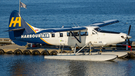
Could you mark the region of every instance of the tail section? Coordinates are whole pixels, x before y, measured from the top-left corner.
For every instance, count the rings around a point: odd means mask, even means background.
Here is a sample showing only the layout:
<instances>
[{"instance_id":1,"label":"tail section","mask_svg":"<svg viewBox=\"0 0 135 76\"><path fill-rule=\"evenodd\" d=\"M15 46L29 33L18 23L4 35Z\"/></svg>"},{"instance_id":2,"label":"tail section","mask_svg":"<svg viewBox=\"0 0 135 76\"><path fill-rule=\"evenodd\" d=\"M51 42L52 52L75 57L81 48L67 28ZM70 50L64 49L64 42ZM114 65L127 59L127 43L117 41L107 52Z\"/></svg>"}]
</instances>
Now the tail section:
<instances>
[{"instance_id":1,"label":"tail section","mask_svg":"<svg viewBox=\"0 0 135 76\"><path fill-rule=\"evenodd\" d=\"M21 39L21 35L36 33L31 25L30 25L22 19L18 11L14 10L11 14L9 20L9 36L12 41L17 44L23 46L27 44L27 42L23 42L19 39Z\"/></svg>"}]
</instances>

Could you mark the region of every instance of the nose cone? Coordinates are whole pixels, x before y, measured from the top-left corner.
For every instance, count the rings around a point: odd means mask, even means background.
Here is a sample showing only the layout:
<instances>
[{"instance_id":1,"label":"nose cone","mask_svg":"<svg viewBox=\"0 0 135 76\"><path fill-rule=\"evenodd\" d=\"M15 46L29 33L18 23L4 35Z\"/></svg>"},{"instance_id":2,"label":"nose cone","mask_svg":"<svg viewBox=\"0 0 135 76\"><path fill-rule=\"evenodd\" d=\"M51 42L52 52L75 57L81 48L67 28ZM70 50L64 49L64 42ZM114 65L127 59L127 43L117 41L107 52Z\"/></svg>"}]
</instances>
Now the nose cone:
<instances>
[{"instance_id":1,"label":"nose cone","mask_svg":"<svg viewBox=\"0 0 135 76\"><path fill-rule=\"evenodd\" d=\"M132 37L128 35L127 38L128 39L132 38Z\"/></svg>"}]
</instances>

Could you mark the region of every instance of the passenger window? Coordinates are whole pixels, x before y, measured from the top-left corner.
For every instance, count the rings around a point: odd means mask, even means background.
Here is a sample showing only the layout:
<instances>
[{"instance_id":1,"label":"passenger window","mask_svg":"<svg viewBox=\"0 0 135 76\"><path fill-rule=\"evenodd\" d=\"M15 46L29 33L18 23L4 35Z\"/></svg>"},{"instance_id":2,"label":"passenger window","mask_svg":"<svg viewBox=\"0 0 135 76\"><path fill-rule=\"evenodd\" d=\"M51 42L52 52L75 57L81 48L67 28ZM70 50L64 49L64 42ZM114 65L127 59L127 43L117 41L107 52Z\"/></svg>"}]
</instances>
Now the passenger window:
<instances>
[{"instance_id":1,"label":"passenger window","mask_svg":"<svg viewBox=\"0 0 135 76\"><path fill-rule=\"evenodd\" d=\"M82 32L81 31L80 36L88 36L88 32ZM76 36L79 36L79 32L74 32L72 33ZM68 33L67 31L67 36L70 36L71 33ZM72 34L72 36L73 36L73 35Z\"/></svg>"},{"instance_id":2,"label":"passenger window","mask_svg":"<svg viewBox=\"0 0 135 76\"><path fill-rule=\"evenodd\" d=\"M81 32L81 36L88 36L88 32Z\"/></svg>"},{"instance_id":3,"label":"passenger window","mask_svg":"<svg viewBox=\"0 0 135 76\"><path fill-rule=\"evenodd\" d=\"M55 34L52 34L52 37L55 37Z\"/></svg>"},{"instance_id":4,"label":"passenger window","mask_svg":"<svg viewBox=\"0 0 135 76\"><path fill-rule=\"evenodd\" d=\"M70 32L67 32L67 36L70 36Z\"/></svg>"},{"instance_id":5,"label":"passenger window","mask_svg":"<svg viewBox=\"0 0 135 76\"><path fill-rule=\"evenodd\" d=\"M63 37L63 33L60 33L60 37Z\"/></svg>"},{"instance_id":6,"label":"passenger window","mask_svg":"<svg viewBox=\"0 0 135 76\"><path fill-rule=\"evenodd\" d=\"M73 32L75 36L79 36L78 32ZM73 35L72 34L72 36L73 36Z\"/></svg>"}]
</instances>

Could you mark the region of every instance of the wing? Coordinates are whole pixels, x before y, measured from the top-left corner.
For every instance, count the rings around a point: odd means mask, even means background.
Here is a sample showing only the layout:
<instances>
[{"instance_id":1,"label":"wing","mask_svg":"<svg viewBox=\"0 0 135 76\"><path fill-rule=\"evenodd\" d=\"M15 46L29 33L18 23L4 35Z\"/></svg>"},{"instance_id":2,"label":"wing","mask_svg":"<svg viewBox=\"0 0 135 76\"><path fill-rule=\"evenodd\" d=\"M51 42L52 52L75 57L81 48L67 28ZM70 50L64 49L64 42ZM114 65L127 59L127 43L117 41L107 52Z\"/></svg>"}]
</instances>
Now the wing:
<instances>
[{"instance_id":1,"label":"wing","mask_svg":"<svg viewBox=\"0 0 135 76\"><path fill-rule=\"evenodd\" d=\"M38 33L49 32L53 32L51 33L55 32L54 33L57 32L72 31L74 31L85 30L88 28L84 27L73 27L71 28L55 28L43 30L37 33L38 35Z\"/></svg>"},{"instance_id":2,"label":"wing","mask_svg":"<svg viewBox=\"0 0 135 76\"><path fill-rule=\"evenodd\" d=\"M76 31L83 30L87 30L87 28L85 27L73 27L69 28L58 28L46 29L39 32L36 34L46 32L52 32L53 33L58 32L71 31ZM109 21L104 21L99 23L95 23L90 26L96 26L101 27L115 23L120 22L117 20L107 20Z\"/></svg>"},{"instance_id":3,"label":"wing","mask_svg":"<svg viewBox=\"0 0 135 76\"><path fill-rule=\"evenodd\" d=\"M117 20L107 20L109 21L105 21L97 23L92 24L91 26L97 26L101 27L106 26L112 24L120 22Z\"/></svg>"}]
</instances>

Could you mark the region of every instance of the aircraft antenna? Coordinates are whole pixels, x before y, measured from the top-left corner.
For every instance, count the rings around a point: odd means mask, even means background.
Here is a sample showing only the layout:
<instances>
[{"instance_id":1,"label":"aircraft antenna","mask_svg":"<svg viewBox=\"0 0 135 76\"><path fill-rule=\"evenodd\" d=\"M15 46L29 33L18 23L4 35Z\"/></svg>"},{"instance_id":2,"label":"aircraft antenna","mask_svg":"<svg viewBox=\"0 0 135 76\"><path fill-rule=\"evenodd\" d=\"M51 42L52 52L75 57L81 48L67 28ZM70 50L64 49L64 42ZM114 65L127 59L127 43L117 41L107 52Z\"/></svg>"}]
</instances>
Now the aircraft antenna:
<instances>
[{"instance_id":1,"label":"aircraft antenna","mask_svg":"<svg viewBox=\"0 0 135 76\"><path fill-rule=\"evenodd\" d=\"M79 26L76 22L76 25L78 25L78 28Z\"/></svg>"},{"instance_id":2,"label":"aircraft antenna","mask_svg":"<svg viewBox=\"0 0 135 76\"><path fill-rule=\"evenodd\" d=\"M60 28L64 28L64 24L63 26Z\"/></svg>"},{"instance_id":3,"label":"aircraft antenna","mask_svg":"<svg viewBox=\"0 0 135 76\"><path fill-rule=\"evenodd\" d=\"M73 23L74 27L76 27L75 23Z\"/></svg>"}]
</instances>

